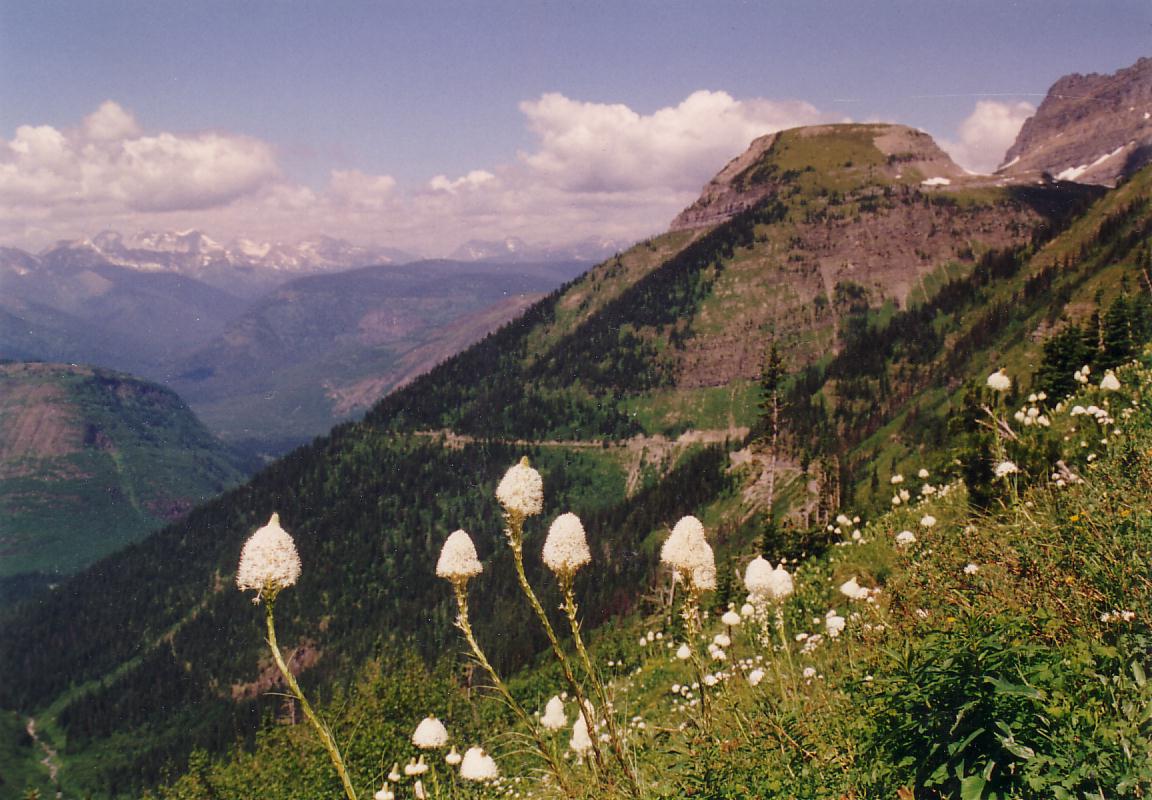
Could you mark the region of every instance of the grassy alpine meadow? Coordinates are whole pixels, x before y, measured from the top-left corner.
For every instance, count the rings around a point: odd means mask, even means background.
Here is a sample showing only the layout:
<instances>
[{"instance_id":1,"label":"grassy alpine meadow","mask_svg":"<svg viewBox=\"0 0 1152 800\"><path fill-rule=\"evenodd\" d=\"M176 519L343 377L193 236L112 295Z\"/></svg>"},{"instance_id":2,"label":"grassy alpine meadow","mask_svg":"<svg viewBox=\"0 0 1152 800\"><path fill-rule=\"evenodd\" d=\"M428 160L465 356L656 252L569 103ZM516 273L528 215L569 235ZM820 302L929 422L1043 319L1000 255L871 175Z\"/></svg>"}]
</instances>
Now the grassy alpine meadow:
<instances>
[{"instance_id":1,"label":"grassy alpine meadow","mask_svg":"<svg viewBox=\"0 0 1152 800\"><path fill-rule=\"evenodd\" d=\"M844 508L827 527L825 548L790 561L752 541L728 542L717 574L717 534L694 516L683 517L660 542L662 571L632 616L587 634L574 589L604 568L604 552L574 514L538 521L548 479L524 460L510 468L494 497L503 509L508 552L492 556L515 561L519 593L553 646L528 668L506 676L493 667L469 621L486 610L468 607L469 581L486 569L464 529L448 537L435 569L457 601L459 645L434 668L399 649L369 667L354 684L311 706L291 676L284 712L240 753L217 761L198 753L187 772L150 797L167 800L213 797L485 798L514 797L1084 798L1147 797L1152 788L1152 471L1152 352L1108 372L1077 369L1068 396L1022 395L1012 375L999 371L968 388L967 413L950 450L925 460L949 466L937 474L925 466L890 475L891 510L867 520ZM273 601L293 584L301 569L290 537L273 518L246 545L237 580L263 602L253 613L253 637L264 615L275 648ZM563 599L559 609L544 608L520 565L526 554L543 558Z\"/></svg>"}]
</instances>

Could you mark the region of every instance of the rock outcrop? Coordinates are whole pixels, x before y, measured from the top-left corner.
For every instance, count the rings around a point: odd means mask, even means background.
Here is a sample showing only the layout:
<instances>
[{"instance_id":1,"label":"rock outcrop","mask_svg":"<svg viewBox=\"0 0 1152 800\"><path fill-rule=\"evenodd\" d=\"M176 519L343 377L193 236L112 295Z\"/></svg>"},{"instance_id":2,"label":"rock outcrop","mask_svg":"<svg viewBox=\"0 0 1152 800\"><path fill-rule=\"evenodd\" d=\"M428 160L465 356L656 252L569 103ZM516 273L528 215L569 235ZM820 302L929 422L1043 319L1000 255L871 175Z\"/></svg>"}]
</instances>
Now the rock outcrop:
<instances>
[{"instance_id":1,"label":"rock outcrop","mask_svg":"<svg viewBox=\"0 0 1152 800\"><path fill-rule=\"evenodd\" d=\"M1000 175L1015 176L1031 173L1048 173L1056 179L1111 186L1152 160L1152 58L1142 58L1132 66L1109 75L1091 74L1072 74L1059 79L1051 88L1035 114L1026 121L998 171Z\"/></svg>"}]
</instances>

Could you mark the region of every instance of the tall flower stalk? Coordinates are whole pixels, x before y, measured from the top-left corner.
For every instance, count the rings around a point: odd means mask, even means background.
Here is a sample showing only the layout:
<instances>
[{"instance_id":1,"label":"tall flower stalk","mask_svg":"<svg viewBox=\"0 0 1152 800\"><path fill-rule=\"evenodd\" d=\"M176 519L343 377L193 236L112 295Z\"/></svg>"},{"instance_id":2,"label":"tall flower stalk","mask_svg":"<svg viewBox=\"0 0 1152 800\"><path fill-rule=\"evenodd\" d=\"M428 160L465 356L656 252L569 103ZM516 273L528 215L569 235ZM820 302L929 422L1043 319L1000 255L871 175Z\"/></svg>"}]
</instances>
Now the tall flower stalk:
<instances>
[{"instance_id":1,"label":"tall flower stalk","mask_svg":"<svg viewBox=\"0 0 1152 800\"><path fill-rule=\"evenodd\" d=\"M300 560L291 536L280 526L278 514L273 513L268 523L256 531L244 545L237 572L237 586L242 590L257 590L254 602L265 602L267 639L273 658L291 693L299 703L307 719L316 731L338 774L344 791L349 800L358 800L344 761L331 730L316 714L284 660L277 640L274 621L275 601L281 590L295 584L301 572Z\"/></svg>"},{"instance_id":2,"label":"tall flower stalk","mask_svg":"<svg viewBox=\"0 0 1152 800\"><path fill-rule=\"evenodd\" d=\"M561 766L553 751L545 742L534 719L515 699L505 683L490 662L476 638L470 623L467 584L470 579L480 574L483 568L470 536L464 530L458 530L449 536L442 549L436 568L437 575L448 580L452 584L458 609L456 626L464 636L476 660L488 674L495 688L505 702L527 728L541 757L545 760L563 791L570 797L574 795Z\"/></svg>"},{"instance_id":3,"label":"tall flower stalk","mask_svg":"<svg viewBox=\"0 0 1152 800\"><path fill-rule=\"evenodd\" d=\"M541 477L524 456L520 462L509 469L497 487L496 496L504 509L505 534L513 554L518 583L543 627L566 680L572 690L580 709L588 707L582 687L576 679L569 660L565 653L542 605L527 579L523 559L523 529L526 518L540 514L543 507L543 490ZM603 760L596 737L592 737L592 751L595 764L602 770Z\"/></svg>"},{"instance_id":4,"label":"tall flower stalk","mask_svg":"<svg viewBox=\"0 0 1152 800\"><path fill-rule=\"evenodd\" d=\"M592 560L582 523L575 514L565 513L553 522L543 549L543 561L556 576L564 599L563 608L569 622L576 648L587 676L595 691L606 722L613 754L627 778L631 792L637 797L642 793L634 766L629 760L625 751L623 737L620 731L605 688L594 667L580 632L581 628L573 585L576 572Z\"/></svg>"},{"instance_id":5,"label":"tall flower stalk","mask_svg":"<svg viewBox=\"0 0 1152 800\"><path fill-rule=\"evenodd\" d=\"M685 586L685 595L681 609L686 641L690 642L699 636L702 628L700 616L700 600L704 592L716 589L716 573L714 553L707 541L702 523L695 516L685 516L679 520L662 546L661 561L673 569L675 579ZM696 670L698 683L704 685L704 667L695 648L686 643L682 648L686 648ZM708 723L710 712L707 693L701 691L701 708L705 724Z\"/></svg>"}]
</instances>

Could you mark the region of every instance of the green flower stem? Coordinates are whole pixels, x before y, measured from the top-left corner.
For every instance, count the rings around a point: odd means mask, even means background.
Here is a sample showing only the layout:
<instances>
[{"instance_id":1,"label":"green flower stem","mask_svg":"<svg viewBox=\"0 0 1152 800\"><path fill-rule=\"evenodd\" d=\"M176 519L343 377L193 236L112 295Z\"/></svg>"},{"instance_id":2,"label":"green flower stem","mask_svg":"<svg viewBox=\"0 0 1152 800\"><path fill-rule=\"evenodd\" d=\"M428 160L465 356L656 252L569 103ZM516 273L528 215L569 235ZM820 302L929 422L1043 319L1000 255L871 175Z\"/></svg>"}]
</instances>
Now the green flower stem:
<instances>
[{"instance_id":1,"label":"green flower stem","mask_svg":"<svg viewBox=\"0 0 1152 800\"><path fill-rule=\"evenodd\" d=\"M285 679L291 692L299 702L306 717L319 734L321 741L338 773L345 793L349 800L358 800L358 796L352 784L339 749L329 728L317 715L303 693L298 683L285 663L277 642L274 624L274 597L269 597L266 602L266 624L269 644L275 662Z\"/></svg>"},{"instance_id":2,"label":"green flower stem","mask_svg":"<svg viewBox=\"0 0 1152 800\"><path fill-rule=\"evenodd\" d=\"M695 642L702 630L699 605L700 593L693 583L690 575L683 578L687 588L681 612L685 625L685 640L689 647L691 659L696 675L696 680L699 686L701 712L704 728L708 729L710 725L710 705L708 695L708 688L705 684L704 679L706 671L697 651Z\"/></svg>"},{"instance_id":3,"label":"green flower stem","mask_svg":"<svg viewBox=\"0 0 1152 800\"><path fill-rule=\"evenodd\" d=\"M528 728L539 752L548 764L562 790L568 797L576 797L565 778L559 762L544 742L533 719L519 703L514 699L506 685L487 658L476 639L469 620L466 585L464 581L452 581L459 611L456 623L468 642L474 656L489 675L495 687L507 704Z\"/></svg>"},{"instance_id":4,"label":"green flower stem","mask_svg":"<svg viewBox=\"0 0 1152 800\"><path fill-rule=\"evenodd\" d=\"M582 714L586 704L584 692L576 679L570 664L549 621L546 613L527 579L523 561L523 543L522 538L523 518L520 514L506 513L506 533L513 553L518 581L522 590L543 626L557 660L560 664L566 680L573 692ZM602 771L603 760L597 739L592 729L594 721L587 719L594 760Z\"/></svg>"},{"instance_id":5,"label":"green flower stem","mask_svg":"<svg viewBox=\"0 0 1152 800\"><path fill-rule=\"evenodd\" d=\"M615 715L610 709L607 694L602 682L598 678L580 633L580 623L578 619L578 608L574 597L572 576L567 576L561 579L561 585L564 597L564 609L569 621L577 651L581 658L584 668L600 702L608 728L613 753L628 779L631 791L636 798L641 796L639 781L633 766L629 761L624 751L623 740L616 722Z\"/></svg>"}]
</instances>

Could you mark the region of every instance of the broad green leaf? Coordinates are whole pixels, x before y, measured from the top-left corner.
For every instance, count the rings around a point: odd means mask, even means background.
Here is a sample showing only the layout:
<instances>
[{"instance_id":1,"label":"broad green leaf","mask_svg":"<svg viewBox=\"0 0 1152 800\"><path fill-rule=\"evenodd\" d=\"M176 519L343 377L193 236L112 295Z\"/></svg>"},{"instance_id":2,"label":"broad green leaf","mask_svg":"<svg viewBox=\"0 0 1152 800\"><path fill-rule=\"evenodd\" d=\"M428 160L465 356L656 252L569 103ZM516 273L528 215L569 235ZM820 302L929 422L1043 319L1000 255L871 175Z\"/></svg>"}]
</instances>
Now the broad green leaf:
<instances>
[{"instance_id":1,"label":"broad green leaf","mask_svg":"<svg viewBox=\"0 0 1152 800\"><path fill-rule=\"evenodd\" d=\"M981 800L986 782L982 775L972 775L962 779L960 783L960 792L961 800Z\"/></svg>"}]
</instances>

